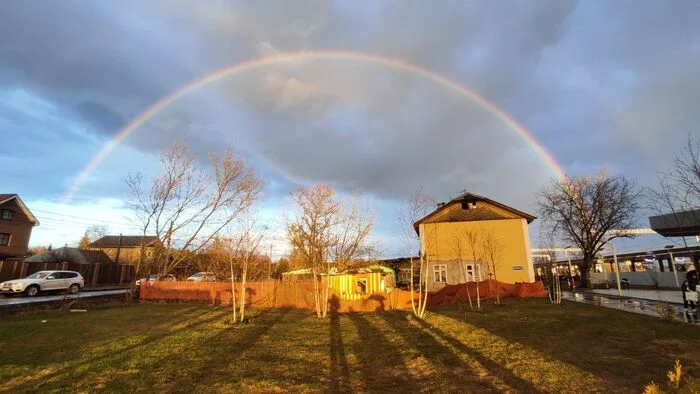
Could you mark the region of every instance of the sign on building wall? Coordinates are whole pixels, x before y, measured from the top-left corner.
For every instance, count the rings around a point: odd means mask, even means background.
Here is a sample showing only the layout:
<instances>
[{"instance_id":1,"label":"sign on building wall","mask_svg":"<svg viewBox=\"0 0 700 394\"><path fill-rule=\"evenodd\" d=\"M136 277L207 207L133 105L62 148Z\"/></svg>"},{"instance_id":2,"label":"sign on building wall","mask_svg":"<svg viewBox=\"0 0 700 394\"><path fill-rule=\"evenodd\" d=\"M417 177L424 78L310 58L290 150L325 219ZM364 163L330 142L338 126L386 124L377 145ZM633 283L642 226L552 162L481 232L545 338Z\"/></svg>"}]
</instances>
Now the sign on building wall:
<instances>
[{"instance_id":1,"label":"sign on building wall","mask_svg":"<svg viewBox=\"0 0 700 394\"><path fill-rule=\"evenodd\" d=\"M513 266L513 268L512 266L513 270L517 271L522 270L524 270L524 267L522 266Z\"/></svg>"}]
</instances>

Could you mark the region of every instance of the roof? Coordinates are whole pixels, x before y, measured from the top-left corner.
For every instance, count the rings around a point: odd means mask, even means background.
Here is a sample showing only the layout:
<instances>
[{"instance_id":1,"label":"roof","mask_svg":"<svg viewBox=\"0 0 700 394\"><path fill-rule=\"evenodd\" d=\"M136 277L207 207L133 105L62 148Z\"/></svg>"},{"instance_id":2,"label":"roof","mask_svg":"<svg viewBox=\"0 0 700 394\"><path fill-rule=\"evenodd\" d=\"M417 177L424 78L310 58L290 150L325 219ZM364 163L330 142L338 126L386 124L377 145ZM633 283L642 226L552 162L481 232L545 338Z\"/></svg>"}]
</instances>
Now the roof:
<instances>
[{"instance_id":1,"label":"roof","mask_svg":"<svg viewBox=\"0 0 700 394\"><path fill-rule=\"evenodd\" d=\"M142 239L145 246L151 246L159 241L157 236L146 236L120 235L108 235L110 236L105 236L93 242L88 245L89 248L105 248L128 247L140 247L142 243Z\"/></svg>"},{"instance_id":2,"label":"roof","mask_svg":"<svg viewBox=\"0 0 700 394\"><path fill-rule=\"evenodd\" d=\"M668 214L649 217L650 227L659 234L666 237L675 237L700 235L700 209L693 210L683 211Z\"/></svg>"},{"instance_id":3,"label":"roof","mask_svg":"<svg viewBox=\"0 0 700 394\"><path fill-rule=\"evenodd\" d=\"M27 259L23 260L28 263L60 263L65 262L83 264L108 263L114 263L103 251L96 251L67 247L63 247L25 258Z\"/></svg>"},{"instance_id":4,"label":"roof","mask_svg":"<svg viewBox=\"0 0 700 394\"><path fill-rule=\"evenodd\" d=\"M303 268L301 269L294 270L292 271L285 272L281 275L308 275L312 274L312 272L311 268Z\"/></svg>"},{"instance_id":5,"label":"roof","mask_svg":"<svg viewBox=\"0 0 700 394\"><path fill-rule=\"evenodd\" d=\"M40 224L38 220L31 212L17 194L0 194L0 205L10 201L15 200L20 208L23 212L29 219L32 223L32 224L36 226Z\"/></svg>"},{"instance_id":6,"label":"roof","mask_svg":"<svg viewBox=\"0 0 700 394\"><path fill-rule=\"evenodd\" d=\"M418 226L423 223L435 218L457 204L468 204L475 203L474 208L466 208L452 212L440 219L440 222L481 221L509 219L508 217L494 210L478 206L478 202L484 202L503 211L515 217L525 219L530 223L537 218L534 216L506 205L482 196L467 192L465 192L446 203L440 204L436 210L414 223L414 227L418 232Z\"/></svg>"}]
</instances>

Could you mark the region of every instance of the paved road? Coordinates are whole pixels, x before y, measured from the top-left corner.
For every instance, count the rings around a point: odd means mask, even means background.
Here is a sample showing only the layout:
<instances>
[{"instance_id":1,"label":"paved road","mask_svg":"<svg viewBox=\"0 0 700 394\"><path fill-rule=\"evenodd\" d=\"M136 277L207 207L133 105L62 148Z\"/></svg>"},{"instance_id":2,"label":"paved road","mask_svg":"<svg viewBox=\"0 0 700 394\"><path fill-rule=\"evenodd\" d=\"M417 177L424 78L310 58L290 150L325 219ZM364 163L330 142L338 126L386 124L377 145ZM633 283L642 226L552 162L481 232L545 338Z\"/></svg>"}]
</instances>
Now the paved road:
<instances>
[{"instance_id":1,"label":"paved road","mask_svg":"<svg viewBox=\"0 0 700 394\"><path fill-rule=\"evenodd\" d=\"M608 308L657 317L660 317L656 307L659 301L654 300L627 298L620 299L592 293L573 292L563 291L562 298L567 300L596 305ZM696 314L688 314L681 305L670 303L668 305L676 310L676 319L678 320L700 325L700 317Z\"/></svg>"},{"instance_id":2,"label":"paved road","mask_svg":"<svg viewBox=\"0 0 700 394\"><path fill-rule=\"evenodd\" d=\"M32 297L22 296L16 295L12 297L0 297L0 308L8 306L19 306L58 301L65 299L73 299L80 298L97 297L124 294L128 290L122 289L120 290L94 291L86 292L82 292L72 295L61 294L55 295L43 295Z\"/></svg>"}]
</instances>

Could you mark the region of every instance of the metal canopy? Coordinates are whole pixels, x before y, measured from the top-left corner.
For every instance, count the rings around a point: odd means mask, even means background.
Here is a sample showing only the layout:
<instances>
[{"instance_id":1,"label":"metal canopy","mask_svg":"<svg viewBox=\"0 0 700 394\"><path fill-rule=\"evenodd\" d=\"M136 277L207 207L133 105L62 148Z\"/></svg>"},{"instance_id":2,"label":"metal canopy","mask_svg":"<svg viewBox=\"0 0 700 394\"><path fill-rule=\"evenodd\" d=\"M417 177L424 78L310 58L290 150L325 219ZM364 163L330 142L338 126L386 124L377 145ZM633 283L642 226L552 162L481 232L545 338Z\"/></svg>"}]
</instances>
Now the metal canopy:
<instances>
[{"instance_id":1,"label":"metal canopy","mask_svg":"<svg viewBox=\"0 0 700 394\"><path fill-rule=\"evenodd\" d=\"M650 227L662 236L669 237L695 236L700 235L700 209L684 211L679 212L649 217Z\"/></svg>"}]
</instances>

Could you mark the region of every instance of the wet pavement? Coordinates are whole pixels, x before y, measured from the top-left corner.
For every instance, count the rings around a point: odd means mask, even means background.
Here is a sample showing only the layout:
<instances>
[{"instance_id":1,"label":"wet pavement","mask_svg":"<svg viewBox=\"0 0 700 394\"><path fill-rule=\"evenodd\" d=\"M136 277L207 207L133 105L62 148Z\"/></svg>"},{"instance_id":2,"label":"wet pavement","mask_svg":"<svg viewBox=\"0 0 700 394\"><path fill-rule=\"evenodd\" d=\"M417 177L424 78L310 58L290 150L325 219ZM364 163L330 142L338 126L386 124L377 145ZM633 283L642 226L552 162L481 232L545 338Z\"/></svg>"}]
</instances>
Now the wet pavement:
<instances>
[{"instance_id":1,"label":"wet pavement","mask_svg":"<svg viewBox=\"0 0 700 394\"><path fill-rule=\"evenodd\" d=\"M52 295L44 295L32 297L29 297L21 295L17 295L10 297L6 297L4 296L0 297L0 308L13 306L28 306L34 304L41 304L54 302L68 299L72 299L96 297L110 296L122 294L125 294L127 290L122 289L120 290L95 291L81 292L71 295L64 294Z\"/></svg>"},{"instance_id":2,"label":"wet pavement","mask_svg":"<svg viewBox=\"0 0 700 394\"><path fill-rule=\"evenodd\" d=\"M609 297L602 295L584 292L572 292L564 291L562 294L562 299L626 311L660 318L658 304L665 304L665 307L674 310L675 320L691 323L700 326L700 317L697 312L693 313L685 312L682 305L660 301L642 299Z\"/></svg>"},{"instance_id":3,"label":"wet pavement","mask_svg":"<svg viewBox=\"0 0 700 394\"><path fill-rule=\"evenodd\" d=\"M638 299L642 299L654 301L661 301L683 305L683 298L680 290L650 290L628 289L621 289L622 297ZM615 297L618 297L618 290L614 288L612 289L597 289L591 290L592 292Z\"/></svg>"}]
</instances>

